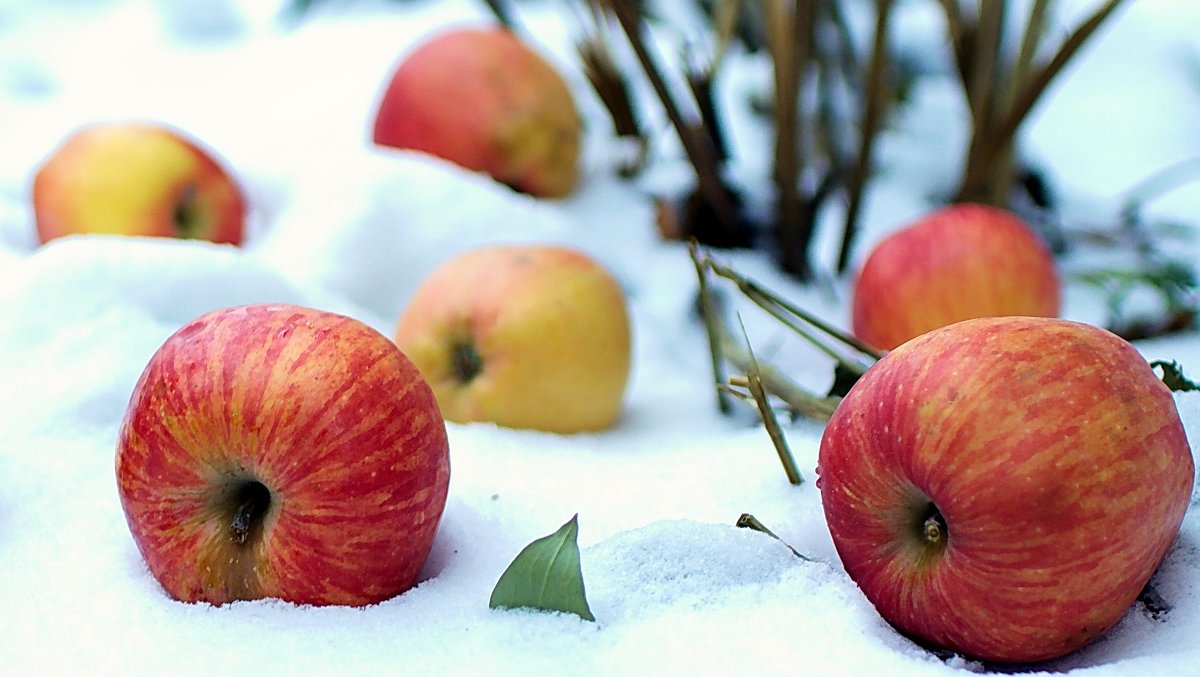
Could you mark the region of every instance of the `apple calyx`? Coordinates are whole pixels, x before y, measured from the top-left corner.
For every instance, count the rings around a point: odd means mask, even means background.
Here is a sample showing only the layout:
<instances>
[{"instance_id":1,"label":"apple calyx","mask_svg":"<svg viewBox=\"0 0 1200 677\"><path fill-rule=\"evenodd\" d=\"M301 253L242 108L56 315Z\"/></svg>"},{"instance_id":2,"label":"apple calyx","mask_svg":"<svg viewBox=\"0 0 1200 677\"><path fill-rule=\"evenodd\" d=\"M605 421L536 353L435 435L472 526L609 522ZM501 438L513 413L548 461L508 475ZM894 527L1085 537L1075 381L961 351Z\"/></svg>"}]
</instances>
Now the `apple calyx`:
<instances>
[{"instance_id":1,"label":"apple calyx","mask_svg":"<svg viewBox=\"0 0 1200 677\"><path fill-rule=\"evenodd\" d=\"M256 531L263 520L271 503L271 492L265 485L255 480L247 480L242 482L234 489L233 502L236 506L231 519L229 532L231 541L236 545L241 546L246 543L252 531Z\"/></svg>"},{"instance_id":2,"label":"apple calyx","mask_svg":"<svg viewBox=\"0 0 1200 677\"><path fill-rule=\"evenodd\" d=\"M923 497L910 505L907 521L900 536L905 548L918 566L923 567L929 566L940 560L947 547L950 535L947 521L937 506L927 498Z\"/></svg>"},{"instance_id":3,"label":"apple calyx","mask_svg":"<svg viewBox=\"0 0 1200 677\"><path fill-rule=\"evenodd\" d=\"M198 193L195 184L187 184L182 189L172 211L172 225L177 236L184 239L194 239L199 237L202 226L202 218L196 206Z\"/></svg>"},{"instance_id":4,"label":"apple calyx","mask_svg":"<svg viewBox=\"0 0 1200 677\"><path fill-rule=\"evenodd\" d=\"M943 545L949 536L948 527L943 516L934 504L929 503L929 513L924 520L922 526L922 532L925 543L930 546L936 546Z\"/></svg>"},{"instance_id":5,"label":"apple calyx","mask_svg":"<svg viewBox=\"0 0 1200 677\"><path fill-rule=\"evenodd\" d=\"M465 384L469 383L480 374L483 368L483 359L471 341L462 340L455 343L452 349L451 361L454 374L460 383Z\"/></svg>"}]
</instances>

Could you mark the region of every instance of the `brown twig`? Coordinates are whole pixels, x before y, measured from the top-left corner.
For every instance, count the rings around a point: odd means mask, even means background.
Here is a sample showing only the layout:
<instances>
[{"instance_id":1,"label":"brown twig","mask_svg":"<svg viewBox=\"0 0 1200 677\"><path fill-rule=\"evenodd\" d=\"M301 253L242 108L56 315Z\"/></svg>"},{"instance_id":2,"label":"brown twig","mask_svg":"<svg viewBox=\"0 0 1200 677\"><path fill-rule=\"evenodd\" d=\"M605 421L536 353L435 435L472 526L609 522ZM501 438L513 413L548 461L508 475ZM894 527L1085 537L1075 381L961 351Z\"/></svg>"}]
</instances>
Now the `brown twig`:
<instances>
[{"instance_id":1,"label":"brown twig","mask_svg":"<svg viewBox=\"0 0 1200 677\"><path fill-rule=\"evenodd\" d=\"M784 542L775 534L753 515L748 513L743 513L736 522L736 526L742 528L748 528L757 531L777 540L784 544L795 556L805 561L812 562L816 561L802 554L790 545Z\"/></svg>"},{"instance_id":2,"label":"brown twig","mask_svg":"<svg viewBox=\"0 0 1200 677\"><path fill-rule=\"evenodd\" d=\"M720 310L717 305L708 283L707 267L703 264L697 243L693 239L689 244L689 251L697 273L699 289L700 310L705 326L709 344L711 362L716 388L716 393L718 410L727 416L732 410L726 391L721 388L725 381L722 360L722 335L719 314Z\"/></svg>"},{"instance_id":3,"label":"brown twig","mask_svg":"<svg viewBox=\"0 0 1200 677\"><path fill-rule=\"evenodd\" d=\"M725 323L721 322L717 324L722 354L732 366L744 375L730 375L725 391L745 399L743 394L733 388L749 389L749 385L744 374L748 374L756 364L761 382L765 390L785 403L794 413L809 419L822 422L829 420L842 398L835 396L821 396L800 386L769 364L759 363L752 363L749 349L735 339Z\"/></svg>"},{"instance_id":4,"label":"brown twig","mask_svg":"<svg viewBox=\"0 0 1200 677\"><path fill-rule=\"evenodd\" d=\"M648 48L643 35L643 21L630 0L594 0L604 4L617 20L625 34L647 78L652 86L680 140L695 172L700 192L715 214L722 227L732 235L739 230L738 217L727 188L720 177L716 156L706 134L697 130L696 126L688 123L674 98L667 87L660 67Z\"/></svg>"},{"instance_id":5,"label":"brown twig","mask_svg":"<svg viewBox=\"0 0 1200 677\"><path fill-rule=\"evenodd\" d=\"M500 24L505 28L513 32L519 32L521 28L511 7L508 0L483 0L489 9Z\"/></svg>"},{"instance_id":6,"label":"brown twig","mask_svg":"<svg viewBox=\"0 0 1200 677\"><path fill-rule=\"evenodd\" d=\"M775 227L781 265L784 270L803 279L809 276L808 248L812 225L805 217L799 188L805 165L804 134L805 125L800 99L812 50L813 21L816 15L816 3L791 4L780 0L770 0L768 4L768 45L771 52L774 72L774 125L776 133L773 176L777 194L776 199Z\"/></svg>"},{"instance_id":7,"label":"brown twig","mask_svg":"<svg viewBox=\"0 0 1200 677\"><path fill-rule=\"evenodd\" d=\"M748 347L750 366L746 373L746 385L756 405L760 417L776 451L790 484L795 485L802 484L804 480L797 466L767 395L757 360L752 349ZM749 340L744 324L740 324L743 337L749 347Z\"/></svg>"},{"instance_id":8,"label":"brown twig","mask_svg":"<svg viewBox=\"0 0 1200 677\"><path fill-rule=\"evenodd\" d=\"M985 129L976 129L977 144L973 142L971 154L959 192L959 199L971 198L984 192L991 175L1000 160L1011 152L1016 132L1049 86L1087 41L1120 6L1125 0L1108 0L1072 32L1059 48L1049 62L1031 72L1023 83L1018 84L1018 93L1012 106Z\"/></svg>"},{"instance_id":9,"label":"brown twig","mask_svg":"<svg viewBox=\"0 0 1200 677\"><path fill-rule=\"evenodd\" d=\"M752 280L743 276L732 269L718 263L710 258L705 258L706 264L714 274L732 281L745 293L749 293L774 305L815 328L844 345L876 361L882 358L884 354L824 321ZM856 371L861 371L861 365L846 364L846 366Z\"/></svg>"},{"instance_id":10,"label":"brown twig","mask_svg":"<svg viewBox=\"0 0 1200 677\"><path fill-rule=\"evenodd\" d=\"M859 151L849 180L847 209L837 263L837 272L844 273L848 267L851 249L857 235L859 215L866 186L869 178L876 139L880 130L890 96L888 89L887 74L890 63L890 54L888 36L893 5L893 0L877 0L874 41L864 94L865 99L862 120L860 126L860 142Z\"/></svg>"}]
</instances>

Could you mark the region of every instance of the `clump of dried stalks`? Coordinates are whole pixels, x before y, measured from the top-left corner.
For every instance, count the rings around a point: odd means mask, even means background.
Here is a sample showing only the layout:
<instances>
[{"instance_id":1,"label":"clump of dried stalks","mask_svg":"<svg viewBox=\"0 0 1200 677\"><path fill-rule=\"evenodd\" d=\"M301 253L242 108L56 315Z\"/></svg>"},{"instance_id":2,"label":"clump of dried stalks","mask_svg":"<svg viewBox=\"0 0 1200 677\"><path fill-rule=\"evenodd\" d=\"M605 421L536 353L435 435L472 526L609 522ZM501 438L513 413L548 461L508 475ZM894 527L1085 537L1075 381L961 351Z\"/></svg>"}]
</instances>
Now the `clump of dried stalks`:
<instances>
[{"instance_id":1,"label":"clump of dried stalks","mask_svg":"<svg viewBox=\"0 0 1200 677\"><path fill-rule=\"evenodd\" d=\"M697 183L681 214L682 236L714 247L763 246L775 252L782 269L803 279L813 274L812 245L817 217L833 198L842 200L844 215L836 271L846 271L855 242L864 194L872 179L877 140L905 82L914 75L904 69L891 36L896 3L892 0L858 0L859 8L869 8L872 19L869 36L858 35L848 15L855 3L844 0L693 0L697 11L709 19L711 52L708 58L683 60L684 73L668 73L652 49L654 25L645 4L634 0L578 0L591 24L578 46L588 77L610 113L617 133L648 144L629 91L632 74L622 70L612 55L615 33L621 33L635 53L641 76L650 83L684 149ZM1016 183L1017 147L1021 126L1052 83L1081 48L1116 11L1124 0L1106 0L1069 32L1051 31L1056 16L1054 0L1035 0L1021 4L995 0L937 0L946 19L948 57L954 65L971 118L971 135L954 201L973 200L1007 207ZM774 133L772 178L774 197L769 223L753 223L742 208L742 198L724 177L728 128L712 93L727 47L736 41L747 51L768 53L773 70L769 124ZM671 81L686 81L691 100L681 100ZM496 9L497 16L511 21L511 12ZM503 0L487 0L494 9L503 6Z\"/></svg>"}]
</instances>

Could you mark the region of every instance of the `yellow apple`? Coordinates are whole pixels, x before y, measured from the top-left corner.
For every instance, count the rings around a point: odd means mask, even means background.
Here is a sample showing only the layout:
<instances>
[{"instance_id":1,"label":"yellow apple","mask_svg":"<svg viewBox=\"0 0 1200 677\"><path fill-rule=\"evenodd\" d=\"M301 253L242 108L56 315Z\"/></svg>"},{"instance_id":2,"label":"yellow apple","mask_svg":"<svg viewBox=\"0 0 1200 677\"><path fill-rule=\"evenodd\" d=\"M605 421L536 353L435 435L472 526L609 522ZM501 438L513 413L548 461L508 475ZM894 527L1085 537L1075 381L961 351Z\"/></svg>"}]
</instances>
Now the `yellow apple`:
<instances>
[{"instance_id":1,"label":"yellow apple","mask_svg":"<svg viewBox=\"0 0 1200 677\"><path fill-rule=\"evenodd\" d=\"M431 385L446 420L458 422L489 421L503 426L566 433L601 430L612 426L619 417L630 368L631 331L624 293L612 275L594 259L576 250L558 246L504 245L473 250L444 262L423 281L399 320L395 341Z\"/></svg>"},{"instance_id":2,"label":"yellow apple","mask_svg":"<svg viewBox=\"0 0 1200 677\"><path fill-rule=\"evenodd\" d=\"M220 243L241 244L243 237L246 204L239 184L203 149L178 131L161 125L138 123L104 123L84 127L68 137L36 172L31 190L39 240L44 243L56 237L79 233L120 234L204 239Z\"/></svg>"}]
</instances>

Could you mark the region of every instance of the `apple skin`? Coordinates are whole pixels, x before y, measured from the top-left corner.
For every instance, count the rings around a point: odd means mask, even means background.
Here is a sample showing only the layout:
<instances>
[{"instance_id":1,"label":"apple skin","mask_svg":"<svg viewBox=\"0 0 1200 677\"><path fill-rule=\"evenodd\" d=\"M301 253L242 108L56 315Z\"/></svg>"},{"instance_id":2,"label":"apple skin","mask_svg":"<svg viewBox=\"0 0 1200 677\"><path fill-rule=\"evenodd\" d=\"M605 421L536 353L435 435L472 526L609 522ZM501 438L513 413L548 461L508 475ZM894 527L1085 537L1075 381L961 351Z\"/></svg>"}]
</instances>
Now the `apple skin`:
<instances>
[{"instance_id":1,"label":"apple skin","mask_svg":"<svg viewBox=\"0 0 1200 677\"><path fill-rule=\"evenodd\" d=\"M582 124L572 95L559 73L511 32L501 28L459 28L434 35L406 57L394 72L378 104L372 135L375 144L425 152L474 171L483 172L514 189L539 197L561 197L570 193L577 183Z\"/></svg>"},{"instance_id":2,"label":"apple skin","mask_svg":"<svg viewBox=\"0 0 1200 677\"><path fill-rule=\"evenodd\" d=\"M1057 318L979 318L932 331L897 348L868 370L835 411L820 444L817 480L831 536L846 571L889 623L915 640L989 662L1033 662L1062 656L1085 645L1113 626L1133 603L1175 539L1193 490L1194 461L1171 393L1132 346L1106 330Z\"/></svg>"},{"instance_id":3,"label":"apple skin","mask_svg":"<svg viewBox=\"0 0 1200 677\"><path fill-rule=\"evenodd\" d=\"M1014 214L994 207L965 203L938 209L879 242L867 257L853 285L852 330L857 338L877 348L887 351L922 333L965 319L995 316L1021 316L1054 317L1060 312L1061 284L1052 255L1039 236Z\"/></svg>"},{"instance_id":4,"label":"apple skin","mask_svg":"<svg viewBox=\"0 0 1200 677\"><path fill-rule=\"evenodd\" d=\"M445 261L422 282L398 322L396 341L429 382L447 419L456 422L490 421L502 426L566 433L607 429L619 418L631 360L631 332L624 294L615 279L591 257L567 247L531 245L500 245L473 250Z\"/></svg>"},{"instance_id":5,"label":"apple skin","mask_svg":"<svg viewBox=\"0 0 1200 677\"><path fill-rule=\"evenodd\" d=\"M210 154L178 130L150 123L106 123L89 125L71 134L36 171L31 189L38 238L41 243L70 234L115 234L203 239L219 243L239 244L243 241L246 209L244 194L237 182Z\"/></svg>"},{"instance_id":6,"label":"apple skin","mask_svg":"<svg viewBox=\"0 0 1200 677\"><path fill-rule=\"evenodd\" d=\"M213 311L190 322L169 337L151 359L136 386L119 433L116 467L119 496L134 540L150 570L171 597L186 602L222 603L270 597L308 605L368 605L396 596L413 586L429 553L446 500L449 476L448 445L444 423L428 385L390 339L356 320L331 313L287 305L251 305ZM259 501L246 515L240 535L233 526L241 506L251 499Z\"/></svg>"}]
</instances>

